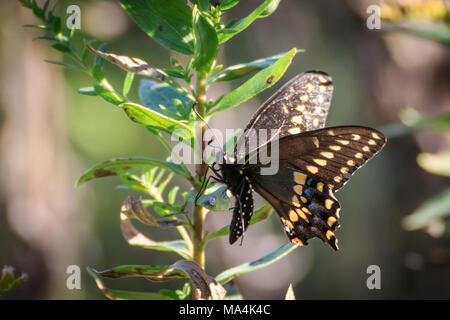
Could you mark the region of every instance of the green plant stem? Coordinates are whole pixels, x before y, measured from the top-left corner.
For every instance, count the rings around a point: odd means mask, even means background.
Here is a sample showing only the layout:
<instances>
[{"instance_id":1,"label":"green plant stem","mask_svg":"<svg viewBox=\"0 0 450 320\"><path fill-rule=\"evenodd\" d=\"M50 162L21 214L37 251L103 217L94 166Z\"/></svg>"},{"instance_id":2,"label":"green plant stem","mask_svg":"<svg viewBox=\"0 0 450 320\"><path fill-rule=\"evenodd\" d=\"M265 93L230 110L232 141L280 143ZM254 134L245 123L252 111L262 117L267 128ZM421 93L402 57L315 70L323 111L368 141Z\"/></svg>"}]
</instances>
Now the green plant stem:
<instances>
[{"instance_id":1,"label":"green plant stem","mask_svg":"<svg viewBox=\"0 0 450 320\"><path fill-rule=\"evenodd\" d=\"M193 219L193 231L194 229L193 242L194 248L193 257L194 261L203 269L205 269L204 242L204 223L206 212L203 207L199 205L195 205ZM207 73L199 72L197 76L196 92L195 93L197 103L196 107L199 114L203 119L206 112L205 104L206 100L206 87ZM199 181L205 175L207 167L203 159L203 152L205 145L203 139L206 129L206 125L202 119L200 119L201 129L201 136L199 137L201 145L201 163L196 165L196 176ZM199 191L199 187L196 187L197 191Z\"/></svg>"}]
</instances>

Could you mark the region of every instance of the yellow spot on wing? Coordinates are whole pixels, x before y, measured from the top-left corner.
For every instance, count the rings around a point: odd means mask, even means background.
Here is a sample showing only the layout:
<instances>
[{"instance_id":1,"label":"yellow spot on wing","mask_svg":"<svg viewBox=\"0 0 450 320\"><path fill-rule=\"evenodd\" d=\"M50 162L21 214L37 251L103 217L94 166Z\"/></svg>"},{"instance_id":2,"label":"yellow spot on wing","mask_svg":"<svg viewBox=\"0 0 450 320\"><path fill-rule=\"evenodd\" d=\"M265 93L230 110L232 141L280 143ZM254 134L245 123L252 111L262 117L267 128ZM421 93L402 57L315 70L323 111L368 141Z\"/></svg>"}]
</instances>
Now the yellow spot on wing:
<instances>
[{"instance_id":1,"label":"yellow spot on wing","mask_svg":"<svg viewBox=\"0 0 450 320\"><path fill-rule=\"evenodd\" d=\"M309 209L305 207L301 207L301 210L306 213L310 215L312 215L312 214L309 210Z\"/></svg>"},{"instance_id":2,"label":"yellow spot on wing","mask_svg":"<svg viewBox=\"0 0 450 320\"><path fill-rule=\"evenodd\" d=\"M317 137L313 137L313 142L316 148L319 148L320 145L319 140Z\"/></svg>"},{"instance_id":3,"label":"yellow spot on wing","mask_svg":"<svg viewBox=\"0 0 450 320\"><path fill-rule=\"evenodd\" d=\"M291 134L297 134L301 132L301 129L298 127L294 127L296 128L292 128L287 131Z\"/></svg>"},{"instance_id":4,"label":"yellow spot on wing","mask_svg":"<svg viewBox=\"0 0 450 320\"><path fill-rule=\"evenodd\" d=\"M296 222L298 221L298 217L297 213L293 210L290 210L289 213L289 217L292 222Z\"/></svg>"},{"instance_id":5,"label":"yellow spot on wing","mask_svg":"<svg viewBox=\"0 0 450 320\"><path fill-rule=\"evenodd\" d=\"M331 227L336 223L337 219L335 218L336 217L330 216L327 221L328 226Z\"/></svg>"},{"instance_id":6,"label":"yellow spot on wing","mask_svg":"<svg viewBox=\"0 0 450 320\"><path fill-rule=\"evenodd\" d=\"M292 122L296 124L301 124L303 120L302 116L298 115L297 116L293 116L291 119Z\"/></svg>"},{"instance_id":7,"label":"yellow spot on wing","mask_svg":"<svg viewBox=\"0 0 450 320\"><path fill-rule=\"evenodd\" d=\"M334 235L334 233L330 230L329 229L326 233L326 237L329 241Z\"/></svg>"},{"instance_id":8,"label":"yellow spot on wing","mask_svg":"<svg viewBox=\"0 0 450 320\"><path fill-rule=\"evenodd\" d=\"M336 151L340 151L342 148L339 146L335 145L331 145L329 148L332 150Z\"/></svg>"},{"instance_id":9,"label":"yellow spot on wing","mask_svg":"<svg viewBox=\"0 0 450 320\"><path fill-rule=\"evenodd\" d=\"M300 100L305 102L309 100L309 96L306 94L301 96L300 95Z\"/></svg>"},{"instance_id":10,"label":"yellow spot on wing","mask_svg":"<svg viewBox=\"0 0 450 320\"><path fill-rule=\"evenodd\" d=\"M298 105L296 108L296 110L300 111L301 112L305 111L306 108L305 105L301 104L302 105Z\"/></svg>"},{"instance_id":11,"label":"yellow spot on wing","mask_svg":"<svg viewBox=\"0 0 450 320\"><path fill-rule=\"evenodd\" d=\"M318 95L317 100L319 104L322 104L325 100L323 96L322 95Z\"/></svg>"},{"instance_id":12,"label":"yellow spot on wing","mask_svg":"<svg viewBox=\"0 0 450 320\"><path fill-rule=\"evenodd\" d=\"M373 140L371 139L368 141L369 145L376 145L376 142Z\"/></svg>"},{"instance_id":13,"label":"yellow spot on wing","mask_svg":"<svg viewBox=\"0 0 450 320\"><path fill-rule=\"evenodd\" d=\"M315 174L319 171L317 167L310 165L309 164L306 168L307 170L313 174Z\"/></svg>"},{"instance_id":14,"label":"yellow spot on wing","mask_svg":"<svg viewBox=\"0 0 450 320\"><path fill-rule=\"evenodd\" d=\"M300 198L303 203L307 203L308 200L306 200L308 199L302 196Z\"/></svg>"},{"instance_id":15,"label":"yellow spot on wing","mask_svg":"<svg viewBox=\"0 0 450 320\"><path fill-rule=\"evenodd\" d=\"M311 83L307 83L305 86L307 91L309 92L313 90L313 84Z\"/></svg>"},{"instance_id":16,"label":"yellow spot on wing","mask_svg":"<svg viewBox=\"0 0 450 320\"><path fill-rule=\"evenodd\" d=\"M372 133L372 137L376 139L382 139L377 133L373 132Z\"/></svg>"},{"instance_id":17,"label":"yellow spot on wing","mask_svg":"<svg viewBox=\"0 0 450 320\"><path fill-rule=\"evenodd\" d=\"M342 167L340 170L342 174L347 174L349 171L350 170L346 167Z\"/></svg>"},{"instance_id":18,"label":"yellow spot on wing","mask_svg":"<svg viewBox=\"0 0 450 320\"><path fill-rule=\"evenodd\" d=\"M323 159L313 159L314 162L321 166L326 166L327 164L327 160Z\"/></svg>"},{"instance_id":19,"label":"yellow spot on wing","mask_svg":"<svg viewBox=\"0 0 450 320\"><path fill-rule=\"evenodd\" d=\"M293 205L299 207L300 207L300 203L298 197L295 195L293 195L293 197L291 199ZM295 190L295 187L294 188Z\"/></svg>"},{"instance_id":20,"label":"yellow spot on wing","mask_svg":"<svg viewBox=\"0 0 450 320\"><path fill-rule=\"evenodd\" d=\"M334 201L330 199L326 199L325 201L325 205L326 209L330 210L331 209L334 202Z\"/></svg>"},{"instance_id":21,"label":"yellow spot on wing","mask_svg":"<svg viewBox=\"0 0 450 320\"><path fill-rule=\"evenodd\" d=\"M318 191L323 192L324 184L322 182L318 182L320 183L317 183L317 187L316 187Z\"/></svg>"},{"instance_id":22,"label":"yellow spot on wing","mask_svg":"<svg viewBox=\"0 0 450 320\"><path fill-rule=\"evenodd\" d=\"M334 179L335 182L340 183L342 181L342 177L340 176L335 176Z\"/></svg>"},{"instance_id":23,"label":"yellow spot on wing","mask_svg":"<svg viewBox=\"0 0 450 320\"><path fill-rule=\"evenodd\" d=\"M297 212L300 217L305 221L309 223L309 221L307 217L304 213L304 212L299 209L296 209Z\"/></svg>"},{"instance_id":24,"label":"yellow spot on wing","mask_svg":"<svg viewBox=\"0 0 450 320\"><path fill-rule=\"evenodd\" d=\"M313 125L317 127L318 125L319 127L319 119L317 118L316 117L313 121Z\"/></svg>"},{"instance_id":25,"label":"yellow spot on wing","mask_svg":"<svg viewBox=\"0 0 450 320\"><path fill-rule=\"evenodd\" d=\"M361 149L366 152L370 152L370 148L367 146L365 146Z\"/></svg>"},{"instance_id":26,"label":"yellow spot on wing","mask_svg":"<svg viewBox=\"0 0 450 320\"><path fill-rule=\"evenodd\" d=\"M328 81L323 75L319 75L319 77L318 78L321 83L327 83Z\"/></svg>"},{"instance_id":27,"label":"yellow spot on wing","mask_svg":"<svg viewBox=\"0 0 450 320\"><path fill-rule=\"evenodd\" d=\"M306 181L307 176L305 174L297 172L294 172L294 179L296 183L304 185Z\"/></svg>"},{"instance_id":28,"label":"yellow spot on wing","mask_svg":"<svg viewBox=\"0 0 450 320\"><path fill-rule=\"evenodd\" d=\"M359 140L360 140L361 136L357 134L352 134L353 138L352 139L356 141Z\"/></svg>"},{"instance_id":29,"label":"yellow spot on wing","mask_svg":"<svg viewBox=\"0 0 450 320\"><path fill-rule=\"evenodd\" d=\"M356 152L355 157L361 159L363 158L363 154L361 153L357 153Z\"/></svg>"},{"instance_id":30,"label":"yellow spot on wing","mask_svg":"<svg viewBox=\"0 0 450 320\"><path fill-rule=\"evenodd\" d=\"M292 237L291 242L297 243L301 246L302 246L304 245L302 241L297 237L294 238L293 239Z\"/></svg>"},{"instance_id":31,"label":"yellow spot on wing","mask_svg":"<svg viewBox=\"0 0 450 320\"><path fill-rule=\"evenodd\" d=\"M355 166L355 161L353 160L348 160L347 163L347 165L351 166Z\"/></svg>"},{"instance_id":32,"label":"yellow spot on wing","mask_svg":"<svg viewBox=\"0 0 450 320\"><path fill-rule=\"evenodd\" d=\"M337 140L338 142L344 145L348 145L350 142L347 140Z\"/></svg>"},{"instance_id":33,"label":"yellow spot on wing","mask_svg":"<svg viewBox=\"0 0 450 320\"><path fill-rule=\"evenodd\" d=\"M333 153L331 152L322 152L319 154L326 158L331 159L334 157Z\"/></svg>"},{"instance_id":34,"label":"yellow spot on wing","mask_svg":"<svg viewBox=\"0 0 450 320\"><path fill-rule=\"evenodd\" d=\"M303 193L303 186L301 185L295 185L294 188L295 193L299 194L297 195L302 195Z\"/></svg>"}]
</instances>

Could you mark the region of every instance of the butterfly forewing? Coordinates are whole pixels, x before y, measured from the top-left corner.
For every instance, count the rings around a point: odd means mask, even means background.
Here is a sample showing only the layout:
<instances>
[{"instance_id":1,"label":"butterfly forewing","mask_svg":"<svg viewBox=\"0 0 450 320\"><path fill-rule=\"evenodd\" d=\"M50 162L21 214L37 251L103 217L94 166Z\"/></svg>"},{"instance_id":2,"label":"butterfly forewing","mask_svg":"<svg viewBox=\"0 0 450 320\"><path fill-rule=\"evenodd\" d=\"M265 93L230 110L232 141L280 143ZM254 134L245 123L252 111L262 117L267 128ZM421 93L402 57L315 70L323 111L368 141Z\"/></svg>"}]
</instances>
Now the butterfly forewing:
<instances>
[{"instance_id":1,"label":"butterfly forewing","mask_svg":"<svg viewBox=\"0 0 450 320\"><path fill-rule=\"evenodd\" d=\"M324 127L329 109L333 91L332 78L325 73L318 71L310 71L299 74L288 82L261 106L252 118L236 145L235 154L237 158L241 158L250 152L253 146L258 148L274 138L278 139L286 136ZM260 135L261 129L267 132L266 139ZM257 142L255 146L248 141L252 139ZM272 136L269 128L275 132L276 137Z\"/></svg>"}]
</instances>

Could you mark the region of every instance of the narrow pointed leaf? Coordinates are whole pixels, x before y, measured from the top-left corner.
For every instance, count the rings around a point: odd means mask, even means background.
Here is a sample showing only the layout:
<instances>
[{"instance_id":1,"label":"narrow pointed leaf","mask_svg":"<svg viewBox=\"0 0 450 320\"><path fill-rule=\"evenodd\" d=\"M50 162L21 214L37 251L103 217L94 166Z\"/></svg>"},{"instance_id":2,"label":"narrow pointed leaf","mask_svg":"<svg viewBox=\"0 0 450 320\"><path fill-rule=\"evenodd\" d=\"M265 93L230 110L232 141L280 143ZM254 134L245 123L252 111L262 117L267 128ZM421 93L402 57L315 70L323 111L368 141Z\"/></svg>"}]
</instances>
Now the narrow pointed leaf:
<instances>
[{"instance_id":1,"label":"narrow pointed leaf","mask_svg":"<svg viewBox=\"0 0 450 320\"><path fill-rule=\"evenodd\" d=\"M214 114L218 112L223 111L236 106L246 101L262 91L274 85L282 76L290 64L297 51L295 47L270 66L260 71L240 86L225 96L217 105L210 114Z\"/></svg>"},{"instance_id":2,"label":"narrow pointed leaf","mask_svg":"<svg viewBox=\"0 0 450 320\"><path fill-rule=\"evenodd\" d=\"M141 79L139 87L139 94L142 104L151 109L159 113L165 114L166 109L173 114L177 114L178 119L186 119L186 115L189 114L192 108L193 102L190 98L181 93L167 83L161 83L148 79ZM162 105L165 109L161 108Z\"/></svg>"},{"instance_id":3,"label":"narrow pointed leaf","mask_svg":"<svg viewBox=\"0 0 450 320\"><path fill-rule=\"evenodd\" d=\"M228 40L237 34L245 29L255 20L259 18L266 17L274 12L277 8L281 0L266 0L256 9L249 15L245 18L236 23L232 28L226 30L228 31L219 34L219 42L222 43Z\"/></svg>"},{"instance_id":4,"label":"narrow pointed leaf","mask_svg":"<svg viewBox=\"0 0 450 320\"><path fill-rule=\"evenodd\" d=\"M139 169L146 168L154 166L167 169L185 178L189 178L183 166L171 162L141 157L136 157L134 158L119 158L113 159L99 163L92 167L81 176L77 183L79 185L87 181L97 178L127 174Z\"/></svg>"},{"instance_id":5,"label":"narrow pointed leaf","mask_svg":"<svg viewBox=\"0 0 450 320\"><path fill-rule=\"evenodd\" d=\"M298 244L292 243L290 242L285 244L278 249L258 260L240 265L227 270L223 272L216 276L216 280L223 285L227 283L240 275L248 273L267 266L279 260L293 251L298 247Z\"/></svg>"},{"instance_id":6,"label":"narrow pointed leaf","mask_svg":"<svg viewBox=\"0 0 450 320\"><path fill-rule=\"evenodd\" d=\"M208 85L209 85L215 82L222 82L235 80L248 75L252 73L263 69L271 65L277 61L287 53L283 53L277 55L249 62L236 65L229 67L214 75L208 78ZM297 51L300 52L300 50Z\"/></svg>"},{"instance_id":7,"label":"narrow pointed leaf","mask_svg":"<svg viewBox=\"0 0 450 320\"><path fill-rule=\"evenodd\" d=\"M194 56L192 64L193 68L199 71L205 72L209 72L211 70L214 63L218 48L218 41L217 34L213 25L209 20L209 19L202 15L198 9L194 6L193 15L193 22L194 48Z\"/></svg>"},{"instance_id":8,"label":"narrow pointed leaf","mask_svg":"<svg viewBox=\"0 0 450 320\"><path fill-rule=\"evenodd\" d=\"M431 222L435 220L441 220L446 218L450 216L450 188L447 188L437 195L428 200L421 205L415 211L409 215L403 218L402 225L405 230L411 231L420 229L425 227Z\"/></svg>"},{"instance_id":9,"label":"narrow pointed leaf","mask_svg":"<svg viewBox=\"0 0 450 320\"><path fill-rule=\"evenodd\" d=\"M156 0L121 0L121 5L128 13L141 29L156 41L165 47L187 55L194 53L193 52L192 21L192 10L184 0L171 0L169 6L166 1Z\"/></svg>"},{"instance_id":10,"label":"narrow pointed leaf","mask_svg":"<svg viewBox=\"0 0 450 320\"><path fill-rule=\"evenodd\" d=\"M120 105L124 110L129 118L133 121L140 124L151 127L158 130L161 130L170 134L175 133L185 141L189 142L192 138L192 130L187 125L166 116L158 112L152 110L141 105L133 103L124 103Z\"/></svg>"},{"instance_id":11,"label":"narrow pointed leaf","mask_svg":"<svg viewBox=\"0 0 450 320\"><path fill-rule=\"evenodd\" d=\"M98 275L96 273L94 269L87 267L88 274L95 280L97 286L103 293L108 299L113 300L170 300L170 298L164 294L147 292L139 292L120 290L110 289L105 286Z\"/></svg>"},{"instance_id":12,"label":"narrow pointed leaf","mask_svg":"<svg viewBox=\"0 0 450 320\"><path fill-rule=\"evenodd\" d=\"M417 161L420 166L429 173L450 177L450 151L447 151L435 154L427 153L420 153L417 157Z\"/></svg>"},{"instance_id":13,"label":"narrow pointed leaf","mask_svg":"<svg viewBox=\"0 0 450 320\"><path fill-rule=\"evenodd\" d=\"M179 279L188 277L187 273L180 269L174 268L168 265L151 266L147 265L121 265L108 270L100 271L94 271L97 275L103 277L116 279L120 278L135 277L143 277L149 280L154 281L165 281Z\"/></svg>"}]
</instances>

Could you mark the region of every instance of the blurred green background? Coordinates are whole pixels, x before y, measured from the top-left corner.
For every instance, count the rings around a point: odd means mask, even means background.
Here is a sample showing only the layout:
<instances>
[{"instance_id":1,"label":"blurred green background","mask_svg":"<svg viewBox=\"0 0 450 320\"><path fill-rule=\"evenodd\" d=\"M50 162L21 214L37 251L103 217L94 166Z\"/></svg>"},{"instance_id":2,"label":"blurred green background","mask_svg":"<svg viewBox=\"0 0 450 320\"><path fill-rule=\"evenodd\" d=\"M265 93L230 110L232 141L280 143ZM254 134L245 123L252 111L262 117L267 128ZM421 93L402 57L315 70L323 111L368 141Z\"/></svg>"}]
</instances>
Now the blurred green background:
<instances>
[{"instance_id":1,"label":"blurred green background","mask_svg":"<svg viewBox=\"0 0 450 320\"><path fill-rule=\"evenodd\" d=\"M333 77L335 90L327 125L363 125L375 127L392 136L385 149L353 177L351 182L336 195L341 204L341 228L336 232L340 248L337 253L316 239L270 267L242 276L235 281L247 299L282 299L289 284L293 284L297 299L336 299L450 298L450 243L448 221L430 225L424 230L406 231L402 226L401 220L430 198L450 186L449 178L428 173L417 165L416 156L422 152L438 153L450 149L450 133L422 130L408 133L400 122L401 109L412 107L427 117L450 112L450 53L445 45L403 33L369 30L366 25L368 1L282 1L277 11L269 17L256 22L221 48L218 63L227 66L284 52L293 47L306 49L297 55L280 83L253 99L212 119L210 125L220 129L244 127L257 107L285 82L300 72L313 69L323 70ZM123 264L170 264L179 259L175 254L147 250L128 246L121 234L119 220L120 206L130 191L117 189L120 178L105 178L75 188L75 182L85 169L100 161L115 157L144 156L160 158L168 156L160 143L143 128L131 122L122 111L99 98L79 95L75 89L92 85L92 80L83 74L45 63L44 59L58 60L59 56L46 42L30 40L39 32L22 27L36 21L29 10L23 9L14 1L1 1L0 6L1 29L0 34L0 172L0 265L8 264L29 275L29 279L19 289L0 298L37 299L104 299L85 269L85 265L101 270ZM56 12L65 18L67 5L76 4L81 8L82 31L86 36L108 43L108 51L141 58L158 67L168 67L171 54L184 63L186 59L159 46L135 25L116 1L78 1L56 1ZM213 276L228 268L263 256L288 241L277 217L273 215L268 221L250 227L242 246L230 246L225 238L214 240L207 247L207 272ZM122 279L106 282L116 288L155 291L164 288L180 288L184 282L156 283L141 279ZM66 267L77 264L82 270L82 290L67 290ZM368 265L378 265L381 269L381 290L368 290L366 284ZM213 232L231 221L231 213L209 213L206 228ZM227 13L226 19L245 17L260 1L243 1ZM108 78L116 87L121 87L125 73L117 67L105 64ZM176 232L140 226L158 240L171 239L177 236ZM237 80L233 85L215 84L209 90L209 97L216 98L241 83ZM138 101L137 80L130 96ZM187 189L185 182L175 179L172 183Z\"/></svg>"}]
</instances>

